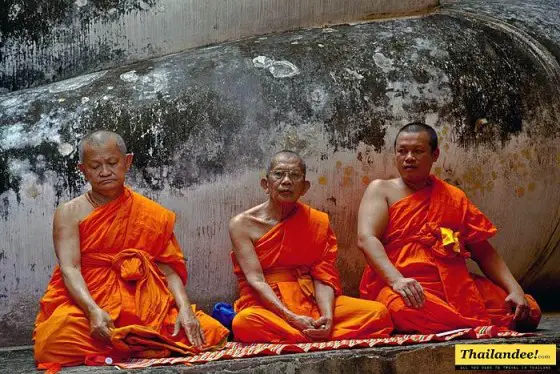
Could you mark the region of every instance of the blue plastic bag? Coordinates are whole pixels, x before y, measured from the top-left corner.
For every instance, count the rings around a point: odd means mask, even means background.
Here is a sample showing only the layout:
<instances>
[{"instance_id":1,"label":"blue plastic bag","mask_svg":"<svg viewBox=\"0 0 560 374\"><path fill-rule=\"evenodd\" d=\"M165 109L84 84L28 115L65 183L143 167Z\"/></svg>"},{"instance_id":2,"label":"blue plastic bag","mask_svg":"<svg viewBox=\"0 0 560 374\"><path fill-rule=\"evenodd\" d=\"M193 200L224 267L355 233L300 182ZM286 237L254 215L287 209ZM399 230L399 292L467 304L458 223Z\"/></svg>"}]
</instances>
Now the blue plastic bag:
<instances>
[{"instance_id":1,"label":"blue plastic bag","mask_svg":"<svg viewBox=\"0 0 560 374\"><path fill-rule=\"evenodd\" d=\"M231 304L223 302L218 302L214 307L211 316L232 332L232 321L236 314Z\"/></svg>"}]
</instances>

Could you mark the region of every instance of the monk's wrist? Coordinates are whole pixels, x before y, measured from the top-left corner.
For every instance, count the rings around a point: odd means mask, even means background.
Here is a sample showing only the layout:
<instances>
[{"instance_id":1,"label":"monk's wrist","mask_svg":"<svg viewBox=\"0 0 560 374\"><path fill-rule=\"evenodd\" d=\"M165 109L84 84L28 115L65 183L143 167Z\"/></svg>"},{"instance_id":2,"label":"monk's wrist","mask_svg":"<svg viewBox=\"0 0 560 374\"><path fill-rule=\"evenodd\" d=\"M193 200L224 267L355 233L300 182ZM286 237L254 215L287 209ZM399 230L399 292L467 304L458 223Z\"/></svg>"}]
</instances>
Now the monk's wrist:
<instances>
[{"instance_id":1,"label":"monk's wrist","mask_svg":"<svg viewBox=\"0 0 560 374\"><path fill-rule=\"evenodd\" d=\"M85 313L87 318L90 319L92 314L93 314L99 311L100 307L97 305L88 305L85 309Z\"/></svg>"},{"instance_id":2,"label":"monk's wrist","mask_svg":"<svg viewBox=\"0 0 560 374\"><path fill-rule=\"evenodd\" d=\"M294 313L287 309L283 310L282 309L282 314L283 318L287 321L290 321L294 319L296 315Z\"/></svg>"},{"instance_id":3,"label":"monk's wrist","mask_svg":"<svg viewBox=\"0 0 560 374\"><path fill-rule=\"evenodd\" d=\"M389 285L392 289L396 283L404 277L401 275L395 275L397 276L389 277L386 280L387 285Z\"/></svg>"}]
</instances>

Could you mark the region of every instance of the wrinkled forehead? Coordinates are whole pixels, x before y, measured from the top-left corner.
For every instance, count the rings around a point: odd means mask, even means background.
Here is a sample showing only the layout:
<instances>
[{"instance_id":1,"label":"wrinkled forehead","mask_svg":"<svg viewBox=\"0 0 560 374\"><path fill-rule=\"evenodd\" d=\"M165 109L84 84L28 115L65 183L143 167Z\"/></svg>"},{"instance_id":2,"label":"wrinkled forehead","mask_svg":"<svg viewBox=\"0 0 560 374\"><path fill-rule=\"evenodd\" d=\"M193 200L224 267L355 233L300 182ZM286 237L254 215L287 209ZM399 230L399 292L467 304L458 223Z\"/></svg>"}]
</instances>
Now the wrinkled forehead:
<instances>
[{"instance_id":1,"label":"wrinkled forehead","mask_svg":"<svg viewBox=\"0 0 560 374\"><path fill-rule=\"evenodd\" d=\"M396 140L396 147L403 146L416 146L421 145L429 147L430 145L430 137L427 131L420 131L418 132L401 132L398 136Z\"/></svg>"},{"instance_id":2,"label":"wrinkled forehead","mask_svg":"<svg viewBox=\"0 0 560 374\"><path fill-rule=\"evenodd\" d=\"M279 154L274 157L271 161L271 166L272 164L271 170L285 169L294 170L298 170L303 172L303 163L301 159L295 155L287 154Z\"/></svg>"}]
</instances>

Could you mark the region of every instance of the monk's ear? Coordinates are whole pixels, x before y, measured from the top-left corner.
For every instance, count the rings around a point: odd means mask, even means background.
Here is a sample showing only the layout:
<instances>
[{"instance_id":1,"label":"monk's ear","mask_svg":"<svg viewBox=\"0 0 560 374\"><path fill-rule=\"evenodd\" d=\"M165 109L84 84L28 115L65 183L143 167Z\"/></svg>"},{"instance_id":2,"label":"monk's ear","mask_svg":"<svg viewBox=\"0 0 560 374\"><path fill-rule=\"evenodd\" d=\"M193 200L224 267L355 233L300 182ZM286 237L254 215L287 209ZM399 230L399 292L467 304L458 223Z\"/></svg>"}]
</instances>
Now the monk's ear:
<instances>
[{"instance_id":1,"label":"monk's ear","mask_svg":"<svg viewBox=\"0 0 560 374\"><path fill-rule=\"evenodd\" d=\"M133 158L133 154L131 153L129 153L125 155L125 160L126 170L128 171L130 168L132 164Z\"/></svg>"},{"instance_id":2,"label":"monk's ear","mask_svg":"<svg viewBox=\"0 0 560 374\"><path fill-rule=\"evenodd\" d=\"M263 189L267 195L268 193L269 195L269 190L267 178L265 177L261 179L260 184Z\"/></svg>"},{"instance_id":3,"label":"monk's ear","mask_svg":"<svg viewBox=\"0 0 560 374\"><path fill-rule=\"evenodd\" d=\"M310 181L306 180L305 179L303 190L301 196L305 195L305 192L306 194L309 189L310 189L311 185Z\"/></svg>"},{"instance_id":4,"label":"monk's ear","mask_svg":"<svg viewBox=\"0 0 560 374\"><path fill-rule=\"evenodd\" d=\"M439 157L440 153L440 152L439 148L437 148L433 151L432 155L433 159L433 162L436 162Z\"/></svg>"}]
</instances>

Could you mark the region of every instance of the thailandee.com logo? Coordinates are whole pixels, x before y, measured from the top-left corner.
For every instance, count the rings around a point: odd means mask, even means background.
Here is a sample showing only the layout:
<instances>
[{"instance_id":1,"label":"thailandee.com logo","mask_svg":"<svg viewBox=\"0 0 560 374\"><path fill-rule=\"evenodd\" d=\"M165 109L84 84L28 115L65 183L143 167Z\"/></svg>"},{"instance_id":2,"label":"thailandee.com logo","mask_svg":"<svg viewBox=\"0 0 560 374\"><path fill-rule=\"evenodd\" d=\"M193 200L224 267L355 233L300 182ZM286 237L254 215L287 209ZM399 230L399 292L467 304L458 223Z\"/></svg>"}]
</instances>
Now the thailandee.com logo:
<instances>
[{"instance_id":1,"label":"thailandee.com logo","mask_svg":"<svg viewBox=\"0 0 560 374\"><path fill-rule=\"evenodd\" d=\"M549 370L555 369L556 365L556 344L457 344L455 347L455 368L459 370Z\"/></svg>"}]
</instances>

